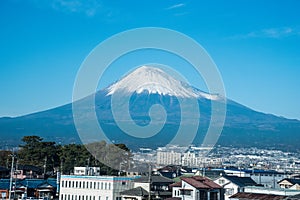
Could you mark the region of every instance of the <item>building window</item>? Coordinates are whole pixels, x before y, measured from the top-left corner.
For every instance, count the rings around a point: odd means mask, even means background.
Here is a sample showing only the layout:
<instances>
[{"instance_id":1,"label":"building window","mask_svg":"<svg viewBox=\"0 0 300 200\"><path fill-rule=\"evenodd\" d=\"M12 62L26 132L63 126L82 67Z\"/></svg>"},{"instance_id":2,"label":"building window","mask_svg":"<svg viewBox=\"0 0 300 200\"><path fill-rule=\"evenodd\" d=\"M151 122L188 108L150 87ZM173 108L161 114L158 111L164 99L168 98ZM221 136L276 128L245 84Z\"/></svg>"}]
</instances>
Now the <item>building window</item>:
<instances>
[{"instance_id":1,"label":"building window","mask_svg":"<svg viewBox=\"0 0 300 200\"><path fill-rule=\"evenodd\" d=\"M70 200L70 195L68 195L68 200Z\"/></svg>"},{"instance_id":2,"label":"building window","mask_svg":"<svg viewBox=\"0 0 300 200\"><path fill-rule=\"evenodd\" d=\"M71 186L71 181L69 181L69 189Z\"/></svg>"},{"instance_id":3,"label":"building window","mask_svg":"<svg viewBox=\"0 0 300 200\"><path fill-rule=\"evenodd\" d=\"M93 200L95 200L95 196L93 196Z\"/></svg>"},{"instance_id":4,"label":"building window","mask_svg":"<svg viewBox=\"0 0 300 200\"><path fill-rule=\"evenodd\" d=\"M106 196L106 200L109 200L108 196Z\"/></svg>"},{"instance_id":5,"label":"building window","mask_svg":"<svg viewBox=\"0 0 300 200\"><path fill-rule=\"evenodd\" d=\"M85 182L83 182L83 188L85 188Z\"/></svg>"},{"instance_id":6,"label":"building window","mask_svg":"<svg viewBox=\"0 0 300 200\"><path fill-rule=\"evenodd\" d=\"M94 182L94 189L96 189L96 182Z\"/></svg>"},{"instance_id":7,"label":"building window","mask_svg":"<svg viewBox=\"0 0 300 200\"><path fill-rule=\"evenodd\" d=\"M100 183L98 181L97 186L98 191L99 189L99 187Z\"/></svg>"},{"instance_id":8,"label":"building window","mask_svg":"<svg viewBox=\"0 0 300 200\"><path fill-rule=\"evenodd\" d=\"M111 184L109 182L108 186L108 190L112 189L111 188Z\"/></svg>"},{"instance_id":9,"label":"building window","mask_svg":"<svg viewBox=\"0 0 300 200\"><path fill-rule=\"evenodd\" d=\"M126 182L124 181L123 180L122 185L126 185Z\"/></svg>"},{"instance_id":10,"label":"building window","mask_svg":"<svg viewBox=\"0 0 300 200\"><path fill-rule=\"evenodd\" d=\"M93 189L92 184L92 182L90 182L90 189Z\"/></svg>"},{"instance_id":11,"label":"building window","mask_svg":"<svg viewBox=\"0 0 300 200\"><path fill-rule=\"evenodd\" d=\"M64 181L62 181L62 183L61 187L64 187Z\"/></svg>"},{"instance_id":12,"label":"building window","mask_svg":"<svg viewBox=\"0 0 300 200\"><path fill-rule=\"evenodd\" d=\"M81 196L79 194L78 199L79 200L81 200Z\"/></svg>"},{"instance_id":13,"label":"building window","mask_svg":"<svg viewBox=\"0 0 300 200\"><path fill-rule=\"evenodd\" d=\"M82 200L84 200L84 194L82 197Z\"/></svg>"},{"instance_id":14,"label":"building window","mask_svg":"<svg viewBox=\"0 0 300 200\"><path fill-rule=\"evenodd\" d=\"M79 188L81 188L81 181L79 181Z\"/></svg>"},{"instance_id":15,"label":"building window","mask_svg":"<svg viewBox=\"0 0 300 200\"><path fill-rule=\"evenodd\" d=\"M224 184L225 182L225 180L223 179L219 179L218 183L219 181L219 184Z\"/></svg>"},{"instance_id":16,"label":"building window","mask_svg":"<svg viewBox=\"0 0 300 200\"><path fill-rule=\"evenodd\" d=\"M74 181L72 181L72 188L74 188Z\"/></svg>"},{"instance_id":17,"label":"building window","mask_svg":"<svg viewBox=\"0 0 300 200\"><path fill-rule=\"evenodd\" d=\"M191 195L191 190L181 190L180 193L182 195L192 196Z\"/></svg>"},{"instance_id":18,"label":"building window","mask_svg":"<svg viewBox=\"0 0 300 200\"><path fill-rule=\"evenodd\" d=\"M62 193L61 196L61 200L64 200L63 195Z\"/></svg>"},{"instance_id":19,"label":"building window","mask_svg":"<svg viewBox=\"0 0 300 200\"><path fill-rule=\"evenodd\" d=\"M98 200L101 200L101 196L100 197L99 195Z\"/></svg>"},{"instance_id":20,"label":"building window","mask_svg":"<svg viewBox=\"0 0 300 200\"><path fill-rule=\"evenodd\" d=\"M234 193L234 189L233 188L229 188L225 190L225 194L228 195L233 195Z\"/></svg>"},{"instance_id":21,"label":"building window","mask_svg":"<svg viewBox=\"0 0 300 200\"><path fill-rule=\"evenodd\" d=\"M107 183L105 183L105 190L107 190Z\"/></svg>"},{"instance_id":22,"label":"building window","mask_svg":"<svg viewBox=\"0 0 300 200\"><path fill-rule=\"evenodd\" d=\"M101 189L103 189L103 182L101 182Z\"/></svg>"},{"instance_id":23,"label":"building window","mask_svg":"<svg viewBox=\"0 0 300 200\"><path fill-rule=\"evenodd\" d=\"M78 181L76 181L76 186L74 187L78 188Z\"/></svg>"}]
</instances>

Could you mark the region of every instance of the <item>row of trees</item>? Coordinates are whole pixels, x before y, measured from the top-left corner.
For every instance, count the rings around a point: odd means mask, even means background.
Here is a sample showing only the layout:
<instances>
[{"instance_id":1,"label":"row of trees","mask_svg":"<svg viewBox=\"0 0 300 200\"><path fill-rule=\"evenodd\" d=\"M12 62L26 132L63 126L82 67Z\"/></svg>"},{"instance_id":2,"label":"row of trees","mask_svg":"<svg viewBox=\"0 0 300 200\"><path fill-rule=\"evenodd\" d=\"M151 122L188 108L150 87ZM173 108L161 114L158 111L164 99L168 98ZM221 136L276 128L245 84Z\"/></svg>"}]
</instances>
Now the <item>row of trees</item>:
<instances>
[{"instance_id":1,"label":"row of trees","mask_svg":"<svg viewBox=\"0 0 300 200\"><path fill-rule=\"evenodd\" d=\"M23 143L18 151L13 153L17 155L17 163L20 165L32 165L43 168L50 175L60 170L64 174L69 174L73 172L74 166L96 166L101 168L101 174L114 175L118 174L118 170L111 168L110 166L115 166L119 163L122 162L123 169L129 165L132 158L130 151L124 144L108 144L104 141L92 143L87 145L89 152L85 145L79 144L75 144L59 145L54 142L43 141L43 138L36 136L26 136L21 139ZM0 151L0 166L5 166L9 167L12 152L8 151ZM110 163L107 167L104 163ZM119 149L125 150L120 152Z\"/></svg>"}]
</instances>

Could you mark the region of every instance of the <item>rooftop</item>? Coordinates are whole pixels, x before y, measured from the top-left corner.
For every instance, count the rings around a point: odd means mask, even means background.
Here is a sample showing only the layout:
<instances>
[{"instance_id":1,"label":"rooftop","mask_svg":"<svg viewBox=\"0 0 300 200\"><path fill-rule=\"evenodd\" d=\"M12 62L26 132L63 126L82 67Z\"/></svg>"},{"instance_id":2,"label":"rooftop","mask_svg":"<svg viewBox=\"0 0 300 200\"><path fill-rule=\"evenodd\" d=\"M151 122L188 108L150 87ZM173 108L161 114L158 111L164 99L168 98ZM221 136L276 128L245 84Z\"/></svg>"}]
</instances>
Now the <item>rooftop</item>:
<instances>
[{"instance_id":1,"label":"rooftop","mask_svg":"<svg viewBox=\"0 0 300 200\"><path fill-rule=\"evenodd\" d=\"M221 189L222 187L214 182L212 180L205 177L199 176L195 176L193 177L182 177L181 180L189 184L198 189Z\"/></svg>"},{"instance_id":2,"label":"rooftop","mask_svg":"<svg viewBox=\"0 0 300 200\"><path fill-rule=\"evenodd\" d=\"M228 198L232 199L247 200L283 200L287 198L287 196L276 195L270 194L264 194L248 193L239 193L235 194Z\"/></svg>"}]
</instances>

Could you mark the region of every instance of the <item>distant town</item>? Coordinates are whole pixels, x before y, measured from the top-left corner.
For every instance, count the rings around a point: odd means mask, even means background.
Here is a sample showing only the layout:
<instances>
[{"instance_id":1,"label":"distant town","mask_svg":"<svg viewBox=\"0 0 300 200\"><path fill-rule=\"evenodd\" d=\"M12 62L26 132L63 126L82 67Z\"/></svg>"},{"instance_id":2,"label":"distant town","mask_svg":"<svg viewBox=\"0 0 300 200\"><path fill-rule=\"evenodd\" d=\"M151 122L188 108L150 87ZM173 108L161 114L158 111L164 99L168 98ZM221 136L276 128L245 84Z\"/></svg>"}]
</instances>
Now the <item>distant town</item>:
<instances>
[{"instance_id":1,"label":"distant town","mask_svg":"<svg viewBox=\"0 0 300 200\"><path fill-rule=\"evenodd\" d=\"M90 155L83 145L77 145L73 144L61 146L51 142L44 142L42 138L35 136L27 136L22 139L25 144L18 147L16 151L1 151L0 184L0 199L39 200L57 199L62 200L147 200L155 199L168 200L214 200L259 199L300 199L300 156L294 152L286 152L274 149L240 148L216 146L212 149L203 147L192 146L186 147L174 146L160 147L156 149L141 148L136 152L131 152L130 164L135 167L126 170L121 164L119 169L111 169L98 161ZM102 150L111 147L100 141ZM39 160L34 159L40 155Z\"/></svg>"}]
</instances>

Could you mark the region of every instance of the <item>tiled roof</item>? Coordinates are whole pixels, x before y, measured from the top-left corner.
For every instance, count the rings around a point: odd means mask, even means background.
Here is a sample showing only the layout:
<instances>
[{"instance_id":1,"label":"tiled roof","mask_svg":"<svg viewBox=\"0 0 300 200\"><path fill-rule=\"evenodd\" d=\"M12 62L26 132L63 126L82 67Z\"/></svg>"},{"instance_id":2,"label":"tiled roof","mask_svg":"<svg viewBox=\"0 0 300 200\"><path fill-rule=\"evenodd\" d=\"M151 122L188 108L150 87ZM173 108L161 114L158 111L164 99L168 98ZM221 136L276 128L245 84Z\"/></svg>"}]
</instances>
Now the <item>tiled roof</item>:
<instances>
[{"instance_id":1,"label":"tiled roof","mask_svg":"<svg viewBox=\"0 0 300 200\"><path fill-rule=\"evenodd\" d=\"M170 185L170 187L181 187L182 186L182 182L180 181L181 182L177 182Z\"/></svg>"},{"instance_id":2,"label":"tiled roof","mask_svg":"<svg viewBox=\"0 0 300 200\"><path fill-rule=\"evenodd\" d=\"M276 195L270 194L265 194L249 193L238 193L233 195L232 196L228 198L230 199L234 199L245 200L284 200L287 196Z\"/></svg>"},{"instance_id":3,"label":"tiled roof","mask_svg":"<svg viewBox=\"0 0 300 200\"><path fill-rule=\"evenodd\" d=\"M174 181L168 178L162 176L154 175L152 176L151 177L151 183L168 183L170 184L174 182ZM134 178L134 182L147 183L149 182L149 177L147 176L142 176L142 177L135 179Z\"/></svg>"},{"instance_id":4,"label":"tiled roof","mask_svg":"<svg viewBox=\"0 0 300 200\"><path fill-rule=\"evenodd\" d=\"M141 187L137 187L137 188L130 189L119 193L122 195L137 196L148 196L149 192L148 194L148 191L147 191Z\"/></svg>"},{"instance_id":5,"label":"tiled roof","mask_svg":"<svg viewBox=\"0 0 300 200\"><path fill-rule=\"evenodd\" d=\"M258 184L250 177L246 177L230 176L224 176L224 178L237 185L241 187L250 186L254 186Z\"/></svg>"},{"instance_id":6,"label":"tiled roof","mask_svg":"<svg viewBox=\"0 0 300 200\"><path fill-rule=\"evenodd\" d=\"M198 189L220 189L223 188L219 185L215 183L211 180L205 177L199 176L196 176L192 177L182 177L181 179L187 183Z\"/></svg>"}]
</instances>

